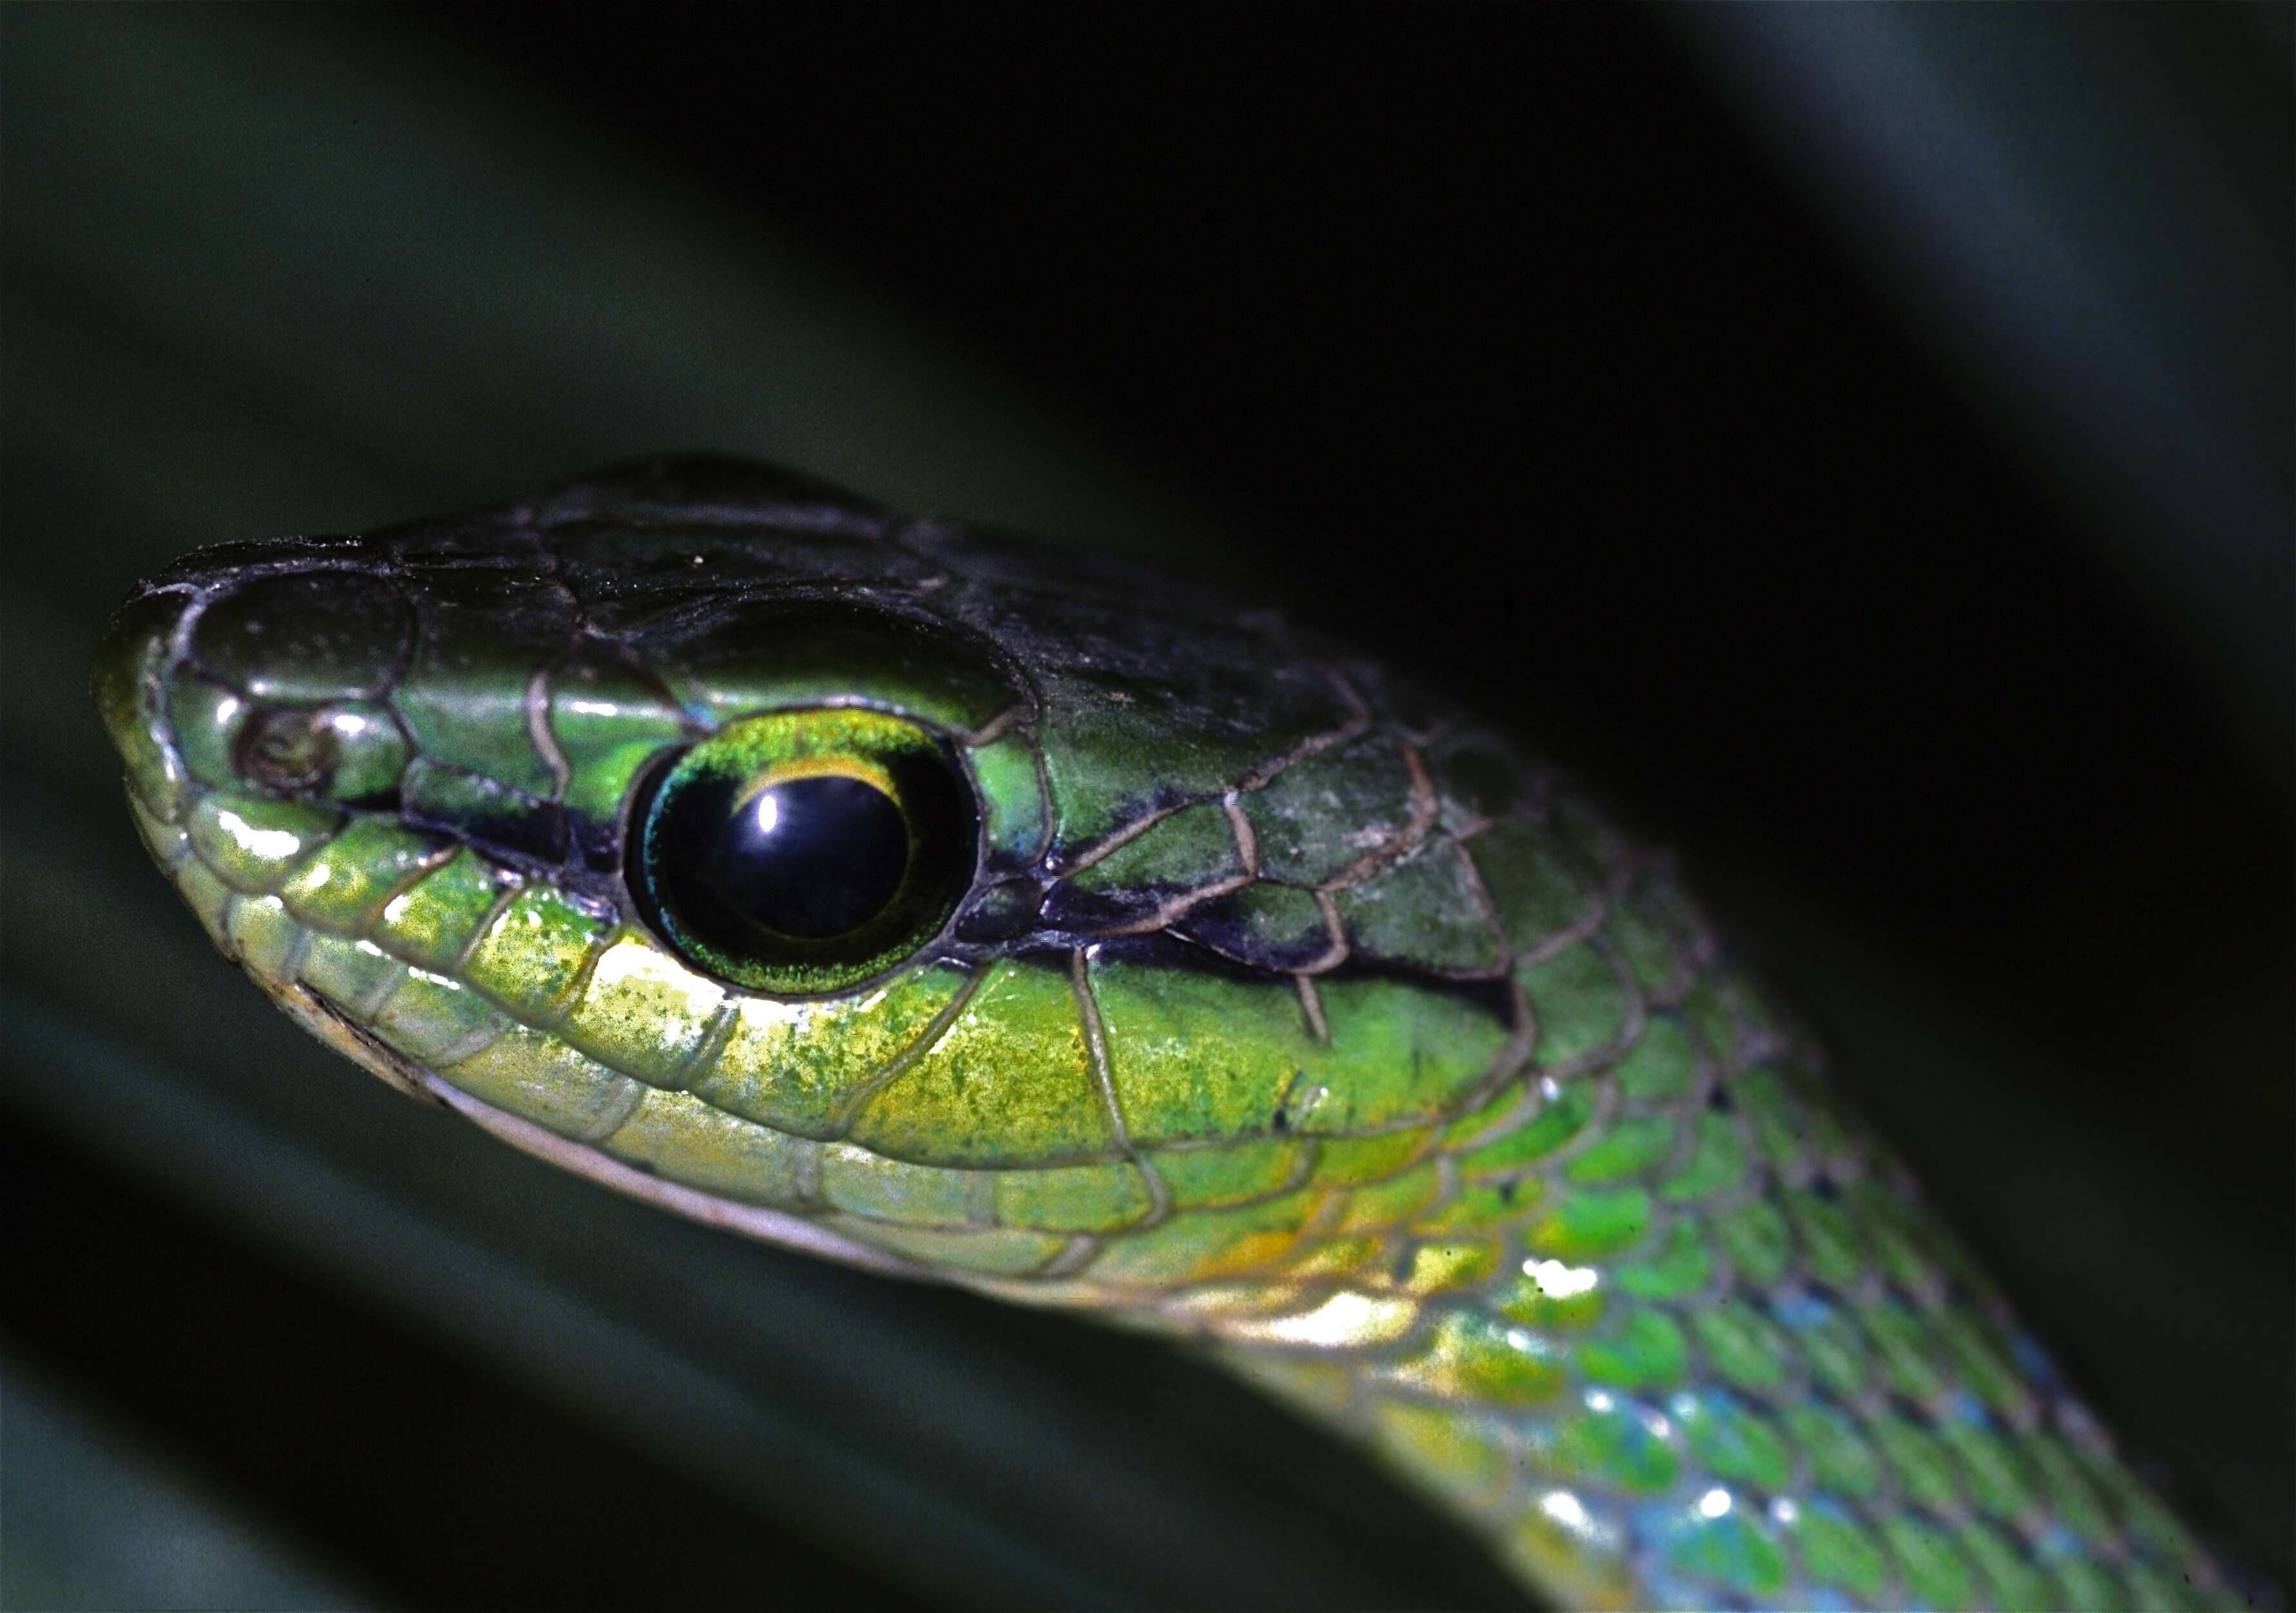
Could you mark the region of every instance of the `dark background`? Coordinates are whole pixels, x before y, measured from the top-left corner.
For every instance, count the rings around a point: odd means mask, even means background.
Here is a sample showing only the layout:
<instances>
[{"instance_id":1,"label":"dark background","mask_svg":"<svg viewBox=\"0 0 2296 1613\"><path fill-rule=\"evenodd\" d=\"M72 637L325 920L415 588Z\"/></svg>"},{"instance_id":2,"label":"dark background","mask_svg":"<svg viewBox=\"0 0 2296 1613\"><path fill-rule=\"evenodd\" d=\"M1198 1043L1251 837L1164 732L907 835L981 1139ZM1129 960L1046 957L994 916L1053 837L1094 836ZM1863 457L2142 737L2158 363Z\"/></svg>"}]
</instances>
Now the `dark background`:
<instances>
[{"instance_id":1,"label":"dark background","mask_svg":"<svg viewBox=\"0 0 2296 1613\"><path fill-rule=\"evenodd\" d=\"M935 21L921 9L755 19L522 11L6 13L1 479L8 615L7 875L0 1347L12 1422L0 1477L8 1605L1488 1605L1508 1594L1456 1536L1315 1435L1155 1345L736 1247L547 1176L332 1068L226 975L137 857L77 680L109 599L191 542L370 524L663 446L758 452L899 501L1072 536L1227 578L1409 667L1582 770L1685 857L1715 902L1833 1033L1850 1078L2129 1441L2162 1461L2195 1516L2285 1586L2296 1500L2291 677L2291 11L2288 7L1367 11ZM157 1518L189 1567L138 1580Z\"/></svg>"}]
</instances>

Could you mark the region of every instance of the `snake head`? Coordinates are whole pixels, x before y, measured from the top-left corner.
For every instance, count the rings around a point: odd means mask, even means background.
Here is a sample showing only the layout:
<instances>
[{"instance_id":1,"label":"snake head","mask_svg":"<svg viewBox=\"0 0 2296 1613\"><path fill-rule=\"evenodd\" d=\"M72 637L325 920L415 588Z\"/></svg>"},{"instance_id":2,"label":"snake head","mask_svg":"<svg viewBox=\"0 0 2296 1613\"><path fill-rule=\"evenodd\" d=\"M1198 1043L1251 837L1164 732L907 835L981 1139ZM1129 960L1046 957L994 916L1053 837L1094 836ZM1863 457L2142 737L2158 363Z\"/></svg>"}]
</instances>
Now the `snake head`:
<instances>
[{"instance_id":1,"label":"snake head","mask_svg":"<svg viewBox=\"0 0 2296 1613\"><path fill-rule=\"evenodd\" d=\"M1629 868L1615 839L1503 743L1281 619L1111 563L915 519L758 466L679 460L598 474L512 505L368 534L201 550L138 589L115 618L94 683L145 840L222 949L301 1021L367 1067L570 1167L701 1217L883 1268L1136 1306L1315 1259L1402 1272L1412 1257L1390 1230L1437 1192L1445 1140L1529 1113L1545 1090L1634 1037L1649 970L1685 974L1701 936L1680 910L1643 915L1640 962L1606 925Z\"/></svg>"}]
</instances>

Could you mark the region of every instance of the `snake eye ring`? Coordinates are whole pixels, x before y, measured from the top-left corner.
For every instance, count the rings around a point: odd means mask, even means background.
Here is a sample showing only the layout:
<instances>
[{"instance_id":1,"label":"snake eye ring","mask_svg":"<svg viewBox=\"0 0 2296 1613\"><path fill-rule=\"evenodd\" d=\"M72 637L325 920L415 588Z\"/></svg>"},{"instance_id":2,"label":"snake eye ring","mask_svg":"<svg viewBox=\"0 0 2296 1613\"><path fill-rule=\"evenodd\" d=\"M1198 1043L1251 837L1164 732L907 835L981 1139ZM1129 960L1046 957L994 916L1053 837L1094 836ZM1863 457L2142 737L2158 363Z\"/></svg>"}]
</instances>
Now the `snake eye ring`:
<instances>
[{"instance_id":1,"label":"snake eye ring","mask_svg":"<svg viewBox=\"0 0 2296 1613\"><path fill-rule=\"evenodd\" d=\"M911 721L865 708L816 708L747 717L669 760L639 799L630 841L627 878L644 919L662 940L694 966L737 985L775 994L812 995L843 989L890 969L940 933L973 880L979 859L978 813L971 790L943 741Z\"/></svg>"}]
</instances>

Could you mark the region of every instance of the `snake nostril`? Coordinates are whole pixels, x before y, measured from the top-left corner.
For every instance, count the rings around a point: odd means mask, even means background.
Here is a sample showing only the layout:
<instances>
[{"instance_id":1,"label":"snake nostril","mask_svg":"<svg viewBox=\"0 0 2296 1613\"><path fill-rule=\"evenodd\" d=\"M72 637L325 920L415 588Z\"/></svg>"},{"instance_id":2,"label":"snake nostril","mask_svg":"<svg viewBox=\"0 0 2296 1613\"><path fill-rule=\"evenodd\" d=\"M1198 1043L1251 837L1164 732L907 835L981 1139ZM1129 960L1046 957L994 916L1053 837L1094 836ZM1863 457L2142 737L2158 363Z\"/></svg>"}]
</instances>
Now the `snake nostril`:
<instances>
[{"instance_id":1,"label":"snake nostril","mask_svg":"<svg viewBox=\"0 0 2296 1613\"><path fill-rule=\"evenodd\" d=\"M258 712L247 721L236 742L234 758L239 774L266 789L284 794L301 794L319 790L332 779L339 758L339 748L334 730L324 709L275 708Z\"/></svg>"}]
</instances>

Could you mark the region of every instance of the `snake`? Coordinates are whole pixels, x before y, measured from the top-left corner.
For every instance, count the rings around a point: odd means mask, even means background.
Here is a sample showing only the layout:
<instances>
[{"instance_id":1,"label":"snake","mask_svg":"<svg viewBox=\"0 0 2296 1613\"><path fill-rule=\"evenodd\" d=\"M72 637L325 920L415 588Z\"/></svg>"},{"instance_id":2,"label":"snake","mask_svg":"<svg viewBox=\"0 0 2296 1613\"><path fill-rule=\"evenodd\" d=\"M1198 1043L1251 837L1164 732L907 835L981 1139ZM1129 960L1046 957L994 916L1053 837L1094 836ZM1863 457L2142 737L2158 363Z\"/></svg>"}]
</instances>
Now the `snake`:
<instances>
[{"instance_id":1,"label":"snake","mask_svg":"<svg viewBox=\"0 0 2296 1613\"><path fill-rule=\"evenodd\" d=\"M1502 727L1279 614L1126 562L915 516L760 463L689 457L621 465L501 506L359 533L199 549L135 589L109 626L92 684L143 841L222 953L295 1021L369 1072L560 1167L678 1214L821 1257L1168 1335L1344 1435L1465 1524L1532 1597L1560 1608L2186 1608L2237 1602L2237 1578L2129 1459L1842 1092L1818 1038L1697 904L1674 864Z\"/></svg>"}]
</instances>

